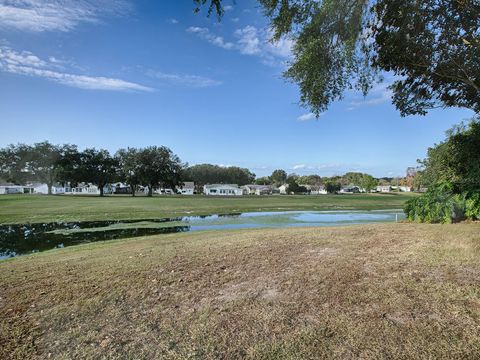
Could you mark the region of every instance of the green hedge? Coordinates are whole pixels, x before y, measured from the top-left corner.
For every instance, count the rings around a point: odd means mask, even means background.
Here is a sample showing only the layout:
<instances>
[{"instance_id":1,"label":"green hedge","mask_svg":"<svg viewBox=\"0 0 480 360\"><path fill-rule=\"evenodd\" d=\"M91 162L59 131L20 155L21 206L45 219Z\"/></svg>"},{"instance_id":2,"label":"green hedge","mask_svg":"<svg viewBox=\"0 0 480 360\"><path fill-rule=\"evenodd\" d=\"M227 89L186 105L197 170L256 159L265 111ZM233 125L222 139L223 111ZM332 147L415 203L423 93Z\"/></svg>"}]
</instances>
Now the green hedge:
<instances>
[{"instance_id":1,"label":"green hedge","mask_svg":"<svg viewBox=\"0 0 480 360\"><path fill-rule=\"evenodd\" d=\"M451 185L443 183L436 186L430 189L424 195L408 200L404 208L404 211L408 220L424 223L449 223L456 222L467 219L475 220L480 218L480 191L457 194L453 194Z\"/></svg>"}]
</instances>

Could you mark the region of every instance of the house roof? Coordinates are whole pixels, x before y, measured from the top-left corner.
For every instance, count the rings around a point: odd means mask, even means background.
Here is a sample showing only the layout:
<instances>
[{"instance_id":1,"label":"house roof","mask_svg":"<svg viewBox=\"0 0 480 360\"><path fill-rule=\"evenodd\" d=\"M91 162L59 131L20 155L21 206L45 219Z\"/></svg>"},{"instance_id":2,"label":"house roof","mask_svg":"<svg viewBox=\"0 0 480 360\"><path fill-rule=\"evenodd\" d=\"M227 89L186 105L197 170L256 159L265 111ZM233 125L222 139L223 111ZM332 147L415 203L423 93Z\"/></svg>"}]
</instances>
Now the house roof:
<instances>
[{"instance_id":1,"label":"house roof","mask_svg":"<svg viewBox=\"0 0 480 360\"><path fill-rule=\"evenodd\" d=\"M248 188L247 187L252 189L261 190L269 190L273 187L270 185L265 185L249 184L251 185L246 185L242 187Z\"/></svg>"},{"instance_id":2,"label":"house roof","mask_svg":"<svg viewBox=\"0 0 480 360\"><path fill-rule=\"evenodd\" d=\"M235 189L239 189L238 185L236 184L210 184L203 186L207 189L216 188L226 188Z\"/></svg>"},{"instance_id":3,"label":"house roof","mask_svg":"<svg viewBox=\"0 0 480 360\"><path fill-rule=\"evenodd\" d=\"M14 186L18 186L16 184L5 182L0 182L0 187Z\"/></svg>"}]
</instances>

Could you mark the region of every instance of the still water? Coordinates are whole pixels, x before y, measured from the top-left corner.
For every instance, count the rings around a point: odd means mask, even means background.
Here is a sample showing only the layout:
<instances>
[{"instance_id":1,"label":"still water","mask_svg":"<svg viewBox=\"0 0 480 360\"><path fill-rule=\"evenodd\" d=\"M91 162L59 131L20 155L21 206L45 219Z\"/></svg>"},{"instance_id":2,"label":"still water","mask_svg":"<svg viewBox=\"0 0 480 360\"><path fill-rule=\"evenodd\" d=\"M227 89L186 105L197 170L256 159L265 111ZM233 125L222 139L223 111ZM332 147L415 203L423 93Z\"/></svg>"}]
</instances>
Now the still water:
<instances>
[{"instance_id":1,"label":"still water","mask_svg":"<svg viewBox=\"0 0 480 360\"><path fill-rule=\"evenodd\" d=\"M381 211L297 211L275 212L261 212L221 215L199 216L192 216L173 218L133 220L67 222L28 224L0 225L0 260L20 255L91 242L168 233L205 230L223 230L234 229L291 227L312 226L335 226L356 224L388 222L405 219L402 210L383 210Z\"/></svg>"}]
</instances>

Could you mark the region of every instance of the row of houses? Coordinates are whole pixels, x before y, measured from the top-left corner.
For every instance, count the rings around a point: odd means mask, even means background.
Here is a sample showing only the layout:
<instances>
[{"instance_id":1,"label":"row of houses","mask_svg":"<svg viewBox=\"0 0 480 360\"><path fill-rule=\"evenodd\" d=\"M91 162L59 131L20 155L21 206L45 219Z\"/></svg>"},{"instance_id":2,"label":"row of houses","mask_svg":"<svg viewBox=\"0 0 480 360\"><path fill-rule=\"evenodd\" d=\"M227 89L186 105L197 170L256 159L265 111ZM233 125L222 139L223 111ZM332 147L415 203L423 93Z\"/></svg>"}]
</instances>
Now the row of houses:
<instances>
[{"instance_id":1,"label":"row of houses","mask_svg":"<svg viewBox=\"0 0 480 360\"><path fill-rule=\"evenodd\" d=\"M0 194L48 194L48 185L44 183L35 183L24 185L18 185L11 183L0 183ZM88 183L81 183L74 187L64 186L57 184L52 187L52 194L79 195L96 195L100 194L100 190L98 186ZM161 194L171 194L194 195L194 182L185 182L182 186L178 186L175 190L159 188L154 190L154 193ZM123 183L120 182L104 186L103 191L106 194L131 194L131 187ZM143 187L139 187L138 191L147 193L149 188Z\"/></svg>"},{"instance_id":2,"label":"row of houses","mask_svg":"<svg viewBox=\"0 0 480 360\"><path fill-rule=\"evenodd\" d=\"M208 196L231 196L258 195L289 194L288 188L287 184L277 187L270 185L259 185L253 184L241 186L241 187L236 184L210 184L203 187L203 193ZM47 184L41 183L34 183L23 186L10 183L0 183L0 194L48 194L48 188ZM96 195L100 194L100 190L96 185L83 183L73 187L64 187L57 185L52 187L52 194L81 195ZM186 182L181 186L179 186L174 189L164 188L154 189L154 193L162 195L172 195L176 194L187 195L194 195L195 191L195 184L192 182ZM131 194L131 188L126 184L119 182L107 185L103 189L105 194ZM409 192L413 190L409 187L405 186L400 186L382 185L371 191L385 193L397 191L404 192ZM325 187L321 185L300 185L307 189L307 194L314 195L320 195L327 194ZM367 191L358 186L351 185L340 188L339 194L347 194L364 193ZM148 192L148 188L144 187L139 187L138 192Z\"/></svg>"}]
</instances>

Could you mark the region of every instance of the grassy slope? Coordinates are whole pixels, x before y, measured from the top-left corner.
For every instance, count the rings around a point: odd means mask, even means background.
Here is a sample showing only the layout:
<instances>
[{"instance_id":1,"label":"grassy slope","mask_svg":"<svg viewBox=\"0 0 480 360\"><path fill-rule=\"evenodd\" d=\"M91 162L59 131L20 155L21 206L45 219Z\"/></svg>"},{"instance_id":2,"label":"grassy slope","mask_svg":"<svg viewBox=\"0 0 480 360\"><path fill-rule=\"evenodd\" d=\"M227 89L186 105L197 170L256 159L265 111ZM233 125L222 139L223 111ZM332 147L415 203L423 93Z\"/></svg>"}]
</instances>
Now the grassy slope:
<instances>
[{"instance_id":1,"label":"grassy slope","mask_svg":"<svg viewBox=\"0 0 480 360\"><path fill-rule=\"evenodd\" d=\"M193 214L210 214L255 211L296 210L337 210L360 209L364 210L402 208L405 201L415 195L407 194L364 194L360 195L289 196L252 197L220 198L199 196L191 197L182 197L174 196L147 198L143 197L134 198L121 196L116 197L50 196L8 195L0 195L0 223L14 223L87 220L136 219L166 217Z\"/></svg>"},{"instance_id":2,"label":"grassy slope","mask_svg":"<svg viewBox=\"0 0 480 360\"><path fill-rule=\"evenodd\" d=\"M480 357L480 224L434 225L408 224L385 224L332 228L306 228L175 234L84 245L21 257L0 263L0 358L46 358L49 353L55 358L164 358L168 359L209 358L297 359L302 358L476 358Z\"/></svg>"}]
</instances>

